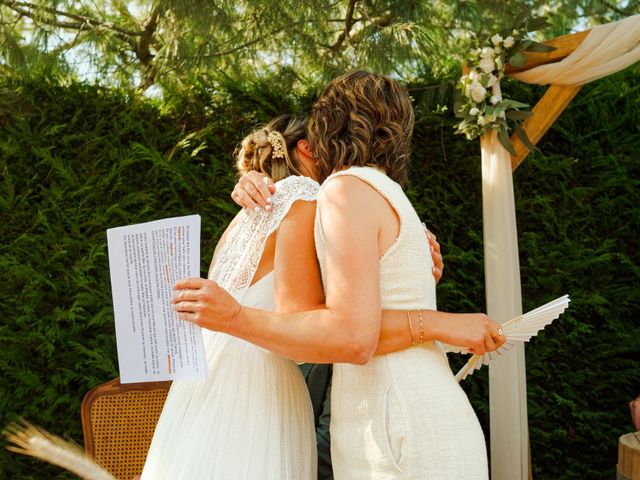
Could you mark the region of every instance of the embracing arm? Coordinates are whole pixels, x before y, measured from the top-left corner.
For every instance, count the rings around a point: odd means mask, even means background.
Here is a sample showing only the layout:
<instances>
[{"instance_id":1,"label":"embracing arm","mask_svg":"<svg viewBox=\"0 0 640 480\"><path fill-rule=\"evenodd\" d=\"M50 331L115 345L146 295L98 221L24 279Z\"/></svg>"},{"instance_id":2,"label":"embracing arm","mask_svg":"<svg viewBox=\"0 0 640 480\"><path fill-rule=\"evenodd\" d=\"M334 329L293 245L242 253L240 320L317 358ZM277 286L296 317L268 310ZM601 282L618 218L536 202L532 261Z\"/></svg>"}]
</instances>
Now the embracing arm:
<instances>
[{"instance_id":1,"label":"embracing arm","mask_svg":"<svg viewBox=\"0 0 640 480\"><path fill-rule=\"evenodd\" d=\"M294 360L322 363L365 363L375 351L380 331L380 300L378 262L378 231L377 220L371 213L371 193L363 195L357 191L344 191L343 182L336 181L323 190L324 201L321 205L321 214L332 218L325 227L327 274L326 308L294 313L270 312L243 307L214 282L202 279L188 279L177 282L174 306L182 319L194 322L203 327L237 336Z\"/></svg>"},{"instance_id":2,"label":"embracing arm","mask_svg":"<svg viewBox=\"0 0 640 480\"><path fill-rule=\"evenodd\" d=\"M227 333L240 337L293 359L319 363L366 363L375 350L380 330L380 300L378 262L378 233L377 218L371 214L371 192L348 191L347 182L334 181L323 190L319 211L323 218L330 217L331 221L324 225L327 283L325 308L307 312L282 314L242 308L235 319L229 323Z\"/></svg>"},{"instance_id":3,"label":"embracing arm","mask_svg":"<svg viewBox=\"0 0 640 480\"><path fill-rule=\"evenodd\" d=\"M320 270L317 260L314 237L314 225L316 205L316 201L297 201L292 206L287 214L281 222L277 232L277 240L275 244L274 264L275 284L275 303L277 312L286 313L306 311L324 308L324 295Z\"/></svg>"},{"instance_id":4,"label":"embracing arm","mask_svg":"<svg viewBox=\"0 0 640 480\"><path fill-rule=\"evenodd\" d=\"M222 331L249 341L292 359L318 363L366 363L378 346L381 319L378 250L379 221L372 206L383 199L356 180L342 176L323 189L324 200L321 204L321 214L323 218L331 217L331 221L323 225L326 247L327 277L326 308L298 313L277 313L242 307L226 292L213 282L201 279L188 279L176 283L177 295L173 302L181 318L213 330ZM502 342L496 333L499 325L482 314L453 314L424 310L424 342L439 339L451 344L467 347L474 353L495 350ZM405 312L391 312L394 322L386 322L390 337L397 337L396 344L386 344L387 351L399 350L412 345Z\"/></svg>"},{"instance_id":5,"label":"embracing arm","mask_svg":"<svg viewBox=\"0 0 640 480\"><path fill-rule=\"evenodd\" d=\"M320 270L315 249L314 232L316 202L298 201L291 208L278 229L274 263L276 311L286 313L305 311L324 308L324 295ZM407 311L383 310L380 334L375 355L402 350L414 346L407 315ZM434 235L424 229L428 238L434 262L436 281L440 278L442 270L442 260L439 246ZM307 345L306 354L312 354L318 358L324 358L322 351L311 352L313 345ZM418 324L413 327L418 335ZM417 312L413 312L414 321Z\"/></svg>"},{"instance_id":6,"label":"embracing arm","mask_svg":"<svg viewBox=\"0 0 640 480\"><path fill-rule=\"evenodd\" d=\"M313 235L316 202L296 202L279 227L275 261L276 285L276 298L277 312L294 312L324 308L324 302L319 267L317 263ZM381 328L376 354L382 354L405 349L412 346L413 342L406 311L383 310ZM241 177L234 189L232 197L241 207L254 209L256 205L264 207L275 189L272 181L262 173L251 171ZM442 275L443 264L440 246L435 236L424 226L433 262L433 274L437 284Z\"/></svg>"}]
</instances>

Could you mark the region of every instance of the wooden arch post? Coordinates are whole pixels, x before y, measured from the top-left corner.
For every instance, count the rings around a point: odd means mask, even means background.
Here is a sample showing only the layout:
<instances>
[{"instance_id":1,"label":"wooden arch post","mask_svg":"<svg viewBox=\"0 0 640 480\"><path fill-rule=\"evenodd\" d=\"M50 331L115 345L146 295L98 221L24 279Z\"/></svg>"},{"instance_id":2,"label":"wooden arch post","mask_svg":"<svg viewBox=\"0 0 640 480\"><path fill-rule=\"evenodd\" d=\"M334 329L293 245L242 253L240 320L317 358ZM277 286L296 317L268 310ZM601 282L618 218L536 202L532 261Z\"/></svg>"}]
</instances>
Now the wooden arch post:
<instances>
[{"instance_id":1,"label":"wooden arch post","mask_svg":"<svg viewBox=\"0 0 640 480\"><path fill-rule=\"evenodd\" d=\"M512 140L517 154L511 157L503 148L498 154L486 156L482 163L484 249L487 313L497 321L504 322L522 313L519 263L512 173L530 152L514 134ZM526 377L524 345L507 352L505 361L489 363L491 476L492 480L524 480L532 478L527 416ZM537 143L579 91L580 87L551 85L533 109L533 115L523 123L523 127L533 143ZM507 74L562 60L577 48L589 32L580 33L558 37L544 43L556 47L554 51L547 53L528 53L526 62L522 68L506 68ZM490 134L482 138L481 142L497 142L496 134Z\"/></svg>"}]
</instances>

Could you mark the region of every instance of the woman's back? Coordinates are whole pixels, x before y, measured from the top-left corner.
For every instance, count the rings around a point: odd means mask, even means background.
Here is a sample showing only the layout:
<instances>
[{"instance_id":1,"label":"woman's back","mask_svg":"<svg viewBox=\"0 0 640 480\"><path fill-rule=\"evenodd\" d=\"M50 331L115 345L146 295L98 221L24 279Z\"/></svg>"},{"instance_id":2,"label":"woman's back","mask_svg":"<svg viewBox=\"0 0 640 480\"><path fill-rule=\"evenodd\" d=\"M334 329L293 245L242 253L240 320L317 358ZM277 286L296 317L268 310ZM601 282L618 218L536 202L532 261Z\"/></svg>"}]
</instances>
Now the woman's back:
<instances>
[{"instance_id":1,"label":"woman's back","mask_svg":"<svg viewBox=\"0 0 640 480\"><path fill-rule=\"evenodd\" d=\"M366 478L385 479L406 478L443 479L486 479L488 475L483 434L466 396L454 379L445 354L434 342L425 342L407 350L373 357L366 365L334 364L332 399L332 455L335 479ZM369 167L353 167L330 176L328 182L339 176L354 176L375 189L388 203L400 222L397 236L383 252L379 260L381 308L403 310L436 309L435 282L432 273L432 262L421 222L400 186L379 170ZM321 217L316 214L316 246L323 276L325 280L325 249ZM386 230L392 230L386 212L382 217L380 237L388 237ZM420 335L418 314L413 312L414 338L419 343Z\"/></svg>"},{"instance_id":2,"label":"woman's back","mask_svg":"<svg viewBox=\"0 0 640 480\"><path fill-rule=\"evenodd\" d=\"M380 274L382 309L395 310L436 309L435 280L432 274L433 262L429 252L429 247L423 226L413 207L399 185L378 169L370 167L354 167L331 175L326 181L345 175L357 177L376 190L388 203L399 219L399 232L388 248L384 248L380 260ZM321 218L316 215L316 246L321 268L324 268L324 243L322 235ZM386 237L397 234L389 232L382 232L381 236L386 233ZM384 226L391 231L390 224Z\"/></svg>"}]
</instances>

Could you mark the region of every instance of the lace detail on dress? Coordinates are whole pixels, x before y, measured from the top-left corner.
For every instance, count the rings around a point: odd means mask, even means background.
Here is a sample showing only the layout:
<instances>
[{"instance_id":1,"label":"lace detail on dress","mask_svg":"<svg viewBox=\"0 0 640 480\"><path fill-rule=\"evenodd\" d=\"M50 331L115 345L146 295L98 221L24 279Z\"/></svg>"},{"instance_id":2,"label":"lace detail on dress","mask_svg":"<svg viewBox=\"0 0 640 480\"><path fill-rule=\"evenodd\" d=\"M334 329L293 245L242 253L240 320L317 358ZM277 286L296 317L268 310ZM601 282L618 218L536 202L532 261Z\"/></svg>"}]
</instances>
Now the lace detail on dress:
<instances>
[{"instance_id":1,"label":"lace detail on dress","mask_svg":"<svg viewBox=\"0 0 640 480\"><path fill-rule=\"evenodd\" d=\"M242 211L239 215L237 223L229 233L216 261L209 274L209 279L213 280L229 292L236 295L250 286L253 277L261 259L266 241L271 234L276 231L293 204L297 200L315 201L317 197L319 186L313 179L301 176L290 176L276 183L276 192L272 198L272 209L268 211Z\"/></svg>"}]
</instances>

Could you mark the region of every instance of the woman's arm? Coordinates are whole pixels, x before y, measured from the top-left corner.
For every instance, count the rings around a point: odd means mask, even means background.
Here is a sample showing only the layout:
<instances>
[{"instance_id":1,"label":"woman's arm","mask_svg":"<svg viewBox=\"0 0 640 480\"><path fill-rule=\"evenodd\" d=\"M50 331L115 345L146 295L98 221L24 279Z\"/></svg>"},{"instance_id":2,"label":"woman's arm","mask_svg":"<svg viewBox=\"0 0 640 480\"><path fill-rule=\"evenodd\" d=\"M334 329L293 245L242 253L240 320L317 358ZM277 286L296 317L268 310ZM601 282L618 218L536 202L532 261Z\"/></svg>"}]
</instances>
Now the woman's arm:
<instances>
[{"instance_id":1,"label":"woman's arm","mask_svg":"<svg viewBox=\"0 0 640 480\"><path fill-rule=\"evenodd\" d=\"M324 188L320 211L323 218L331 218L331 222L324 222L325 252L327 264L326 308L301 313L277 313L243 307L214 282L202 279L187 279L176 283L177 294L174 303L181 318L206 328L231 334L293 359L318 363L366 363L376 349L380 333L380 299L378 262L379 254L377 242L380 220L376 213L383 210L381 197L356 179L340 176ZM424 341L439 339L452 344L470 348L477 353L497 348L492 339L500 338L497 334L498 324L489 320L485 315L463 315L424 311Z\"/></svg>"},{"instance_id":2,"label":"woman's arm","mask_svg":"<svg viewBox=\"0 0 640 480\"><path fill-rule=\"evenodd\" d=\"M276 311L285 313L305 311L324 308L324 294L319 266L317 260L314 238L314 226L316 207L316 202L300 201L295 203L281 223L278 233L274 258L275 292ZM413 344L405 311L383 311L380 336L376 354L382 354L409 348ZM219 247L224 243L230 230L237 224L237 216L226 229L216 247L211 264L215 263ZM439 246L433 236L429 236L433 256L439 254ZM436 257L433 264L438 265ZM442 264L440 256L440 269Z\"/></svg>"},{"instance_id":3,"label":"woman's arm","mask_svg":"<svg viewBox=\"0 0 640 480\"><path fill-rule=\"evenodd\" d=\"M274 260L275 288L275 303L277 312L286 313L312 310L324 307L324 295L320 270L317 260L314 237L314 226L316 202L298 201L293 204L286 216L282 221L277 232Z\"/></svg>"},{"instance_id":4,"label":"woman's arm","mask_svg":"<svg viewBox=\"0 0 640 480\"><path fill-rule=\"evenodd\" d=\"M178 292L174 301L181 318L209 329L225 332L252 342L294 360L318 363L366 363L375 350L378 341L381 318L378 261L378 218L372 214L372 205L384 200L360 181L355 189L349 190L350 178L341 176L323 189L319 210L324 218L332 218L324 224L327 270L326 309L296 313L277 313L242 307L228 294L213 282L201 279L186 279L175 284Z\"/></svg>"},{"instance_id":5,"label":"woman's arm","mask_svg":"<svg viewBox=\"0 0 640 480\"><path fill-rule=\"evenodd\" d=\"M322 308L323 299L316 305L314 296L310 299L312 303L307 303L307 291L298 289L307 285L322 288L317 282L320 278L313 241L313 228L315 216L315 203L297 207L301 212L290 211L281 226L277 244L280 251L289 253L280 255L281 262L276 261L276 291L278 311L290 312ZM406 311L384 311L382 314L381 330L376 354L382 354L405 349L414 346ZM274 189L272 182L267 185L270 180L266 175L253 171L242 176L234 188L233 199L244 208L253 208L257 205L268 205L266 199L270 197ZM435 236L424 226L434 266L432 271L437 284L442 276L443 264L440 246ZM296 237L307 239L304 249L295 249ZM288 238L293 240L289 244Z\"/></svg>"}]
</instances>

